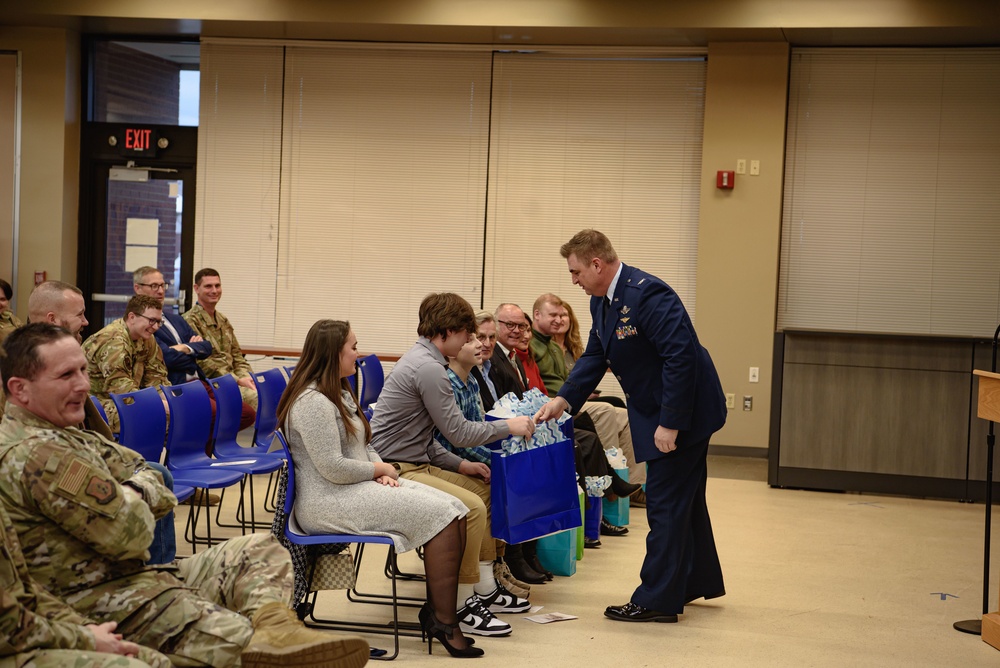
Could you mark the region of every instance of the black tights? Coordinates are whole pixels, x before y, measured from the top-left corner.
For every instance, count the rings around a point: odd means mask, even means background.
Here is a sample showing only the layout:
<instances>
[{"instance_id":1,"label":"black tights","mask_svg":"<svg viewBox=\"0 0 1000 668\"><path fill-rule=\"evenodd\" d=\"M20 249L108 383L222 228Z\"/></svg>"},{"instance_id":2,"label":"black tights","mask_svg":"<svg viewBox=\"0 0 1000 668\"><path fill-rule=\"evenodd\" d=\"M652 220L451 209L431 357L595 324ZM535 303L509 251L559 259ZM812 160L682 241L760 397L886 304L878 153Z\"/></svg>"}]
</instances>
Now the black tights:
<instances>
[{"instance_id":1,"label":"black tights","mask_svg":"<svg viewBox=\"0 0 1000 668\"><path fill-rule=\"evenodd\" d=\"M457 627L458 622L456 606L459 570L466 543L466 519L462 518L454 520L424 545L424 564L426 579L427 599L437 620L444 624L457 626L450 641L450 645L463 650L467 645L465 638Z\"/></svg>"}]
</instances>

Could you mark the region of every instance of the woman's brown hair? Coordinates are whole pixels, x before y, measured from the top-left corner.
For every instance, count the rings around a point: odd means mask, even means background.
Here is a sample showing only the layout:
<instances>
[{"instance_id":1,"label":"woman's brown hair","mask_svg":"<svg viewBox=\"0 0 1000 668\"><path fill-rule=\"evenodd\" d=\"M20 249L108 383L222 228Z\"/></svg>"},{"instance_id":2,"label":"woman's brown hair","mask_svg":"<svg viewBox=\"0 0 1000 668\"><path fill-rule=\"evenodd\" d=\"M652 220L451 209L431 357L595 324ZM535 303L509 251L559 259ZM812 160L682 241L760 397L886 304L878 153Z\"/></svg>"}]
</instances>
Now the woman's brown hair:
<instances>
[{"instance_id":1,"label":"woman's brown hair","mask_svg":"<svg viewBox=\"0 0 1000 668\"><path fill-rule=\"evenodd\" d=\"M343 419L346 432L352 436L356 434L356 430L350 419L351 415L345 406L341 392L346 389L354 398L356 409L355 414L360 418L364 428L364 442L369 443L371 436L371 428L358 404L357 398L346 377L341 377L340 354L351 332L349 321L319 320L311 328L307 334L300 359L279 402L277 413L279 427L285 426L293 403L308 387L311 383L315 383L316 389L330 400L338 409Z\"/></svg>"},{"instance_id":2,"label":"woman's brown hair","mask_svg":"<svg viewBox=\"0 0 1000 668\"><path fill-rule=\"evenodd\" d=\"M568 316L568 326L564 343L566 348L570 353L574 360L578 360L584 352L579 323L570 304L564 301L562 305L566 308Z\"/></svg>"}]
</instances>

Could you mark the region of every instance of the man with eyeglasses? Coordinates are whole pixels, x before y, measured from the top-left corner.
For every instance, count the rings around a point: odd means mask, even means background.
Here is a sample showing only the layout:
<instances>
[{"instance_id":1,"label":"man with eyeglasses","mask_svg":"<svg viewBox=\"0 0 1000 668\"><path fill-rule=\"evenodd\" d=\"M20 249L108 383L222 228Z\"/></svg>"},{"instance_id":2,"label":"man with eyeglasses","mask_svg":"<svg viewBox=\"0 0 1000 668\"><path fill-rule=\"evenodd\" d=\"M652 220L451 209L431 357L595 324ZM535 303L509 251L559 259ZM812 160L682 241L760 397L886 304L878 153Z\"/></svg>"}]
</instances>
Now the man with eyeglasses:
<instances>
[{"instance_id":1,"label":"man with eyeglasses","mask_svg":"<svg viewBox=\"0 0 1000 668\"><path fill-rule=\"evenodd\" d=\"M182 317L171 309L164 309L162 313L163 323L155 332L154 337L160 348L167 371L168 380L171 385L177 385L193 380L200 379L208 391L213 419L215 415L216 407L214 396L196 361L209 357L212 351L212 344L196 334ZM163 275L156 267L144 266L137 269L133 274L135 294L148 296L162 301L169 285L164 279ZM203 489L199 489L184 503L197 505L201 505L207 500L210 505L219 505L221 496ZM206 454L212 455L212 438L206 444Z\"/></svg>"},{"instance_id":2,"label":"man with eyeglasses","mask_svg":"<svg viewBox=\"0 0 1000 668\"><path fill-rule=\"evenodd\" d=\"M120 431L119 416L110 395L132 392L143 388L170 385L162 354L154 339L155 332L162 324L162 304L159 299L145 295L135 295L129 300L124 317L113 322L87 339L83 344L83 349L88 361L91 394L98 398L105 410L110 428L115 432Z\"/></svg>"},{"instance_id":3,"label":"man with eyeglasses","mask_svg":"<svg viewBox=\"0 0 1000 668\"><path fill-rule=\"evenodd\" d=\"M494 364L499 372L511 373L516 376L521 391L516 394L520 395L528 386L526 373L515 351L529 327L523 311L518 305L510 303L501 303L495 311L495 317L497 324L497 350L500 354L493 354Z\"/></svg>"},{"instance_id":4,"label":"man with eyeglasses","mask_svg":"<svg viewBox=\"0 0 1000 668\"><path fill-rule=\"evenodd\" d=\"M196 361L210 357L213 345L199 336L181 316L170 309L164 309L162 314L163 325L156 330L155 338L162 352L170 383L176 385L203 377ZM134 272L134 290L136 295L146 295L162 301L168 287L161 272L154 267L144 265Z\"/></svg>"}]
</instances>

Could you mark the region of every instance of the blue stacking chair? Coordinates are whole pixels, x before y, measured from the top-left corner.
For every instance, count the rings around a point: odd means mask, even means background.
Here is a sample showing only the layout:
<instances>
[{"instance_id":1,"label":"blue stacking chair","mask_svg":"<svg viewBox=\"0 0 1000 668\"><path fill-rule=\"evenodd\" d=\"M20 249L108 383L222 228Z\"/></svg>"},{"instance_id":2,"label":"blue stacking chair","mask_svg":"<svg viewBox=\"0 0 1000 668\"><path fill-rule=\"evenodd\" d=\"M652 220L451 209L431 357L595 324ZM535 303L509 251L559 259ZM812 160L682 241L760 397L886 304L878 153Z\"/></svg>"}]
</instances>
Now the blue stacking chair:
<instances>
[{"instance_id":1,"label":"blue stacking chair","mask_svg":"<svg viewBox=\"0 0 1000 668\"><path fill-rule=\"evenodd\" d=\"M277 407L287 382L280 368L275 368L259 373L255 373L253 377L256 384L258 396L258 404L255 423L254 444L267 450L271 447L277 425Z\"/></svg>"},{"instance_id":2,"label":"blue stacking chair","mask_svg":"<svg viewBox=\"0 0 1000 668\"><path fill-rule=\"evenodd\" d=\"M246 478L256 471L257 462L253 457L228 463L205 456L205 447L211 432L211 407L207 391L199 379L180 385L162 387L170 410L170 427L167 437L167 466L177 479L184 481L193 477L211 482L224 480L229 483L216 485L224 493L226 487L239 483L241 495L237 513L242 516ZM200 544L212 545L211 522L207 520L208 529L204 538L197 535L192 525L189 539L193 546ZM250 478L251 490L251 517L253 518L252 478ZM241 528L245 534L246 522L232 527ZM222 506L221 502L216 517L217 524ZM269 464L281 464L268 459Z\"/></svg>"},{"instance_id":3,"label":"blue stacking chair","mask_svg":"<svg viewBox=\"0 0 1000 668\"><path fill-rule=\"evenodd\" d=\"M289 380L290 380L295 369L295 365L287 365L283 367L285 374Z\"/></svg>"},{"instance_id":4,"label":"blue stacking chair","mask_svg":"<svg viewBox=\"0 0 1000 668\"><path fill-rule=\"evenodd\" d=\"M173 491L174 494L177 499L178 503L182 503L192 496L195 492L195 488L186 484L180 484L175 481Z\"/></svg>"},{"instance_id":5,"label":"blue stacking chair","mask_svg":"<svg viewBox=\"0 0 1000 668\"><path fill-rule=\"evenodd\" d=\"M360 387L359 402L362 409L367 409L371 404L375 403L384 385L384 371L381 363L377 356L373 354L358 360L358 366L360 373Z\"/></svg>"},{"instance_id":6,"label":"blue stacking chair","mask_svg":"<svg viewBox=\"0 0 1000 668\"><path fill-rule=\"evenodd\" d=\"M119 443L137 452L148 461L159 462L163 451L167 428L167 417L160 394L154 386L130 393L112 394L111 398L118 411L120 424ZM240 482L244 476L240 471L196 470L172 471L174 478L174 493L180 502L190 497L197 488L210 489L222 488ZM197 552L197 543L190 539L195 536L195 527L202 508L194 506L189 514L184 537L191 542L193 552ZM210 542L210 521L208 517L208 506L206 498L205 507L208 534Z\"/></svg>"},{"instance_id":7,"label":"blue stacking chair","mask_svg":"<svg viewBox=\"0 0 1000 668\"><path fill-rule=\"evenodd\" d=\"M278 467L270 473L264 497L264 510L274 512L274 503L271 499L274 489L274 475L284 458L281 452L268 453L267 449L255 445L243 446L238 443L237 437L240 430L240 423L242 411L242 399L236 378L232 374L211 379L209 383L216 402L216 411L213 441L213 455L220 460L243 459L247 457L261 458L269 457L279 461Z\"/></svg>"},{"instance_id":8,"label":"blue stacking chair","mask_svg":"<svg viewBox=\"0 0 1000 668\"><path fill-rule=\"evenodd\" d=\"M279 452L268 452L266 448L255 445L243 446L238 443L238 437L242 408L242 399L236 378L229 374L209 381L216 403L216 413L213 440L213 453L218 459L253 457L265 456L283 460L284 456Z\"/></svg>"},{"instance_id":9,"label":"blue stacking chair","mask_svg":"<svg viewBox=\"0 0 1000 668\"><path fill-rule=\"evenodd\" d=\"M357 591L357 582L365 545L370 544L388 545L389 557L393 564L393 571L399 571L395 566L395 550L391 538L380 536L367 536L347 534L304 534L296 530L292 525L295 490L294 464L285 439L281 431L277 429L276 436L287 461L287 485L284 506L284 536L293 544L307 547L349 543L357 545L354 557L354 587L348 590L347 596L350 601L374 602L392 606L393 614L392 622L385 624L322 619L315 616L315 606L318 592L311 589L315 560L313 560L307 578L310 584L308 591L312 598L299 605L299 616L308 626L329 629L353 631L363 631L379 634L391 634L394 638L394 653L383 657L372 657L384 660L391 660L399 656L399 635L420 636L414 625L403 625L406 631L402 632L398 616L398 606L420 607L418 603L400 603L400 601L418 601L422 603L424 599L397 595L397 577L391 576L392 595L363 594ZM381 601L373 599L386 599Z\"/></svg>"},{"instance_id":10,"label":"blue stacking chair","mask_svg":"<svg viewBox=\"0 0 1000 668\"><path fill-rule=\"evenodd\" d=\"M160 462L167 428L167 419L160 394L154 386L133 392L121 394L111 394L111 398L118 412L120 426L119 443L137 452L148 461Z\"/></svg>"}]
</instances>

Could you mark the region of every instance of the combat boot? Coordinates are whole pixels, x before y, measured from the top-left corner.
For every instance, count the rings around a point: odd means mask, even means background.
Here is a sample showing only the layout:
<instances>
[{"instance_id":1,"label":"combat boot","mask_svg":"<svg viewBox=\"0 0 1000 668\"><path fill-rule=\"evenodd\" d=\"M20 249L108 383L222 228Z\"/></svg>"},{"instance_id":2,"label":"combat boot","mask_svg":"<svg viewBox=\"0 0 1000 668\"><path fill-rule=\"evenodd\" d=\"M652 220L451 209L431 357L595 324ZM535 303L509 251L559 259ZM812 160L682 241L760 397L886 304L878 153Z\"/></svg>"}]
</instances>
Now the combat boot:
<instances>
[{"instance_id":1,"label":"combat boot","mask_svg":"<svg viewBox=\"0 0 1000 668\"><path fill-rule=\"evenodd\" d=\"M318 668L359 668L365 665L369 658L369 644L360 637L343 635L307 628L297 617L294 612L281 602L274 602L263 605L253 617L254 634L241 656L243 668L309 667Z\"/></svg>"}]
</instances>

